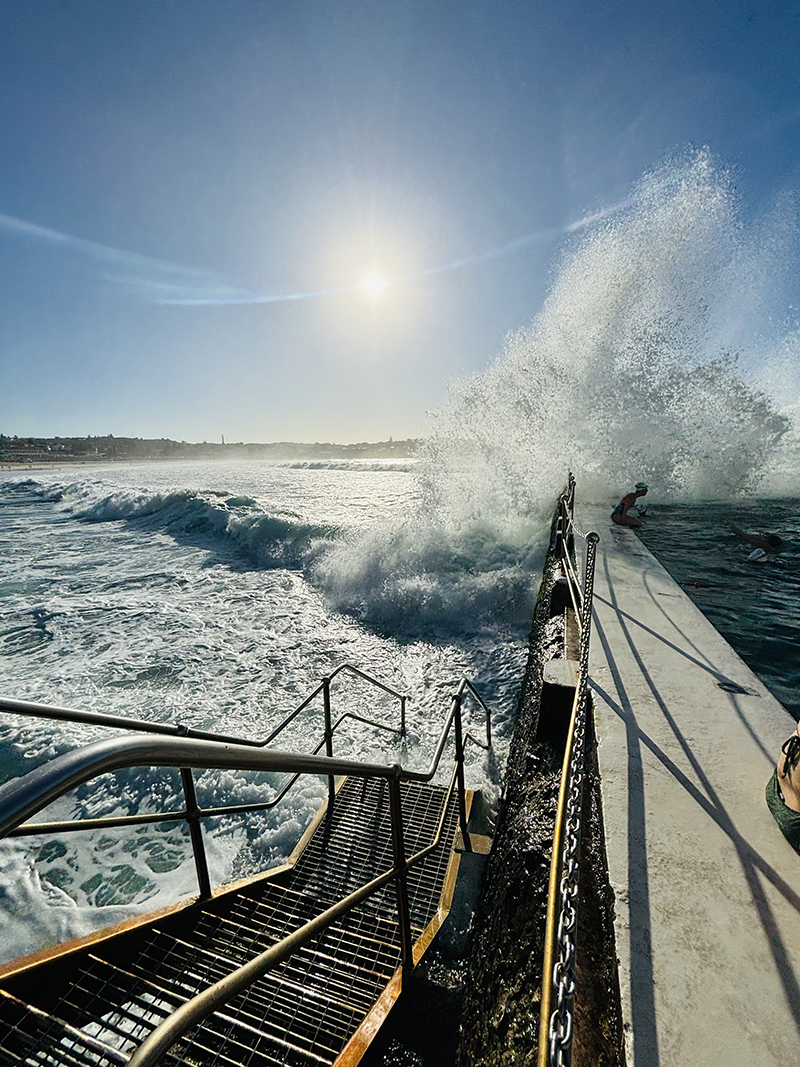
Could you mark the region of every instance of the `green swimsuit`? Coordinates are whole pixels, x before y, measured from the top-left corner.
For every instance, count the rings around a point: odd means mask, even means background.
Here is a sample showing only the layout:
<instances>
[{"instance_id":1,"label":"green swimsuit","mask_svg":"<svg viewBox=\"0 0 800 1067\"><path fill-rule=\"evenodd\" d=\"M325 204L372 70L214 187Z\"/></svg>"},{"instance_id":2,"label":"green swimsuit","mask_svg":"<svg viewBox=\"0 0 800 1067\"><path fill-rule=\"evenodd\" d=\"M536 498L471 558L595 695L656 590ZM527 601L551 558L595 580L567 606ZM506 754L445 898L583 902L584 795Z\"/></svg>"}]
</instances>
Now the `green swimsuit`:
<instances>
[{"instance_id":1,"label":"green swimsuit","mask_svg":"<svg viewBox=\"0 0 800 1067\"><path fill-rule=\"evenodd\" d=\"M776 768L766 787L766 803L779 828L789 842L796 851L800 852L800 813L787 806L781 792ZM784 771L794 766L800 759L800 736L794 734L782 745L782 751L786 757L784 763Z\"/></svg>"}]
</instances>

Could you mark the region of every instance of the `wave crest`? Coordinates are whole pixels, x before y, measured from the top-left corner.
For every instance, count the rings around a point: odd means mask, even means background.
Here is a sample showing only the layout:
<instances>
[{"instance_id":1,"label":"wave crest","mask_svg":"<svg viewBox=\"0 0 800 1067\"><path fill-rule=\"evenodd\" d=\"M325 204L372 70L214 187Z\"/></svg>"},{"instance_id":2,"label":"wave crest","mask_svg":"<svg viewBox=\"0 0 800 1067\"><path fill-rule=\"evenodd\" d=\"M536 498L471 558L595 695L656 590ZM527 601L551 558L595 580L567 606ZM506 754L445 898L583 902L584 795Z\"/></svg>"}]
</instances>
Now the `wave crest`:
<instances>
[{"instance_id":1,"label":"wave crest","mask_svg":"<svg viewBox=\"0 0 800 1067\"><path fill-rule=\"evenodd\" d=\"M256 566L298 568L308 566L330 541L338 537L341 531L332 526L305 522L298 514L283 508L265 508L252 498L218 491L179 490L160 492L129 488L119 488L109 494L107 485L88 482L68 485L59 495L58 509L83 521L95 523L122 521L161 530L177 540L200 544L213 549L234 552ZM52 495L52 488L42 490Z\"/></svg>"}]
</instances>

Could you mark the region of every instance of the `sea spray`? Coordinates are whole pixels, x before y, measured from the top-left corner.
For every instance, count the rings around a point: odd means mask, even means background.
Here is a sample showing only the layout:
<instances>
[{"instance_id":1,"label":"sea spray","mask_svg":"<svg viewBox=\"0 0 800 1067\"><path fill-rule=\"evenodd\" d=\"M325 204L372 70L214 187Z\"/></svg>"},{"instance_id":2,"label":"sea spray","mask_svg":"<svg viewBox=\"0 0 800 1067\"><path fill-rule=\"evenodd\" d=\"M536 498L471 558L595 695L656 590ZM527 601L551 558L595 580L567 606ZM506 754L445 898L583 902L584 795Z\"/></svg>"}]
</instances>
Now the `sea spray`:
<instances>
[{"instance_id":1,"label":"sea spray","mask_svg":"<svg viewBox=\"0 0 800 1067\"><path fill-rule=\"evenodd\" d=\"M753 353L740 350L752 334L730 330L729 311L753 284L749 261L764 262L741 224L741 209L728 175L715 168L707 152L698 152L644 176L625 210L571 241L547 300L532 325L510 336L500 357L485 373L454 384L444 408L435 418L423 452L428 495L465 519L483 516L501 529L513 528L525 514L540 514L571 468L580 481L583 498L608 501L643 477L661 499L715 498L756 489L790 424L756 383ZM783 333L773 345L787 347Z\"/></svg>"},{"instance_id":2,"label":"sea spray","mask_svg":"<svg viewBox=\"0 0 800 1067\"><path fill-rule=\"evenodd\" d=\"M623 212L572 238L547 301L532 324L508 337L503 352L487 371L453 383L443 409L433 416L417 469L421 493L413 513L403 521L335 546L318 560L314 574L335 606L389 631L447 627L452 630L529 622L551 509L570 469L578 476L582 499L612 503L637 480L645 479L659 499L708 499L752 492L778 469L792 436L789 420L756 382L754 353L731 348L758 333L731 329L730 309L744 301L755 311L771 304L766 292L760 301L751 292L754 276L769 285L764 250L741 223L741 208L729 177L703 150L667 164L642 178ZM784 335L774 344L785 352L792 343Z\"/></svg>"}]
</instances>

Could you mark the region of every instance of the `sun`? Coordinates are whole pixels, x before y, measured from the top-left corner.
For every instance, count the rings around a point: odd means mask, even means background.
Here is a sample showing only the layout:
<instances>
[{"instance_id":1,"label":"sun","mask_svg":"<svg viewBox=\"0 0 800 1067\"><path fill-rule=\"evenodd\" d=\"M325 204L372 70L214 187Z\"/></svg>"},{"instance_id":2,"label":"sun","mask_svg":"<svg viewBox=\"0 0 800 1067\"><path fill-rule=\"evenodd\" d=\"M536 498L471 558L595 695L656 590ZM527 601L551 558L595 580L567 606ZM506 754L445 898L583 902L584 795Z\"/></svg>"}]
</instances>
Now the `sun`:
<instances>
[{"instance_id":1,"label":"sun","mask_svg":"<svg viewBox=\"0 0 800 1067\"><path fill-rule=\"evenodd\" d=\"M372 271L365 280L364 287L369 295L375 297L382 291L384 284L382 280L376 272Z\"/></svg>"}]
</instances>

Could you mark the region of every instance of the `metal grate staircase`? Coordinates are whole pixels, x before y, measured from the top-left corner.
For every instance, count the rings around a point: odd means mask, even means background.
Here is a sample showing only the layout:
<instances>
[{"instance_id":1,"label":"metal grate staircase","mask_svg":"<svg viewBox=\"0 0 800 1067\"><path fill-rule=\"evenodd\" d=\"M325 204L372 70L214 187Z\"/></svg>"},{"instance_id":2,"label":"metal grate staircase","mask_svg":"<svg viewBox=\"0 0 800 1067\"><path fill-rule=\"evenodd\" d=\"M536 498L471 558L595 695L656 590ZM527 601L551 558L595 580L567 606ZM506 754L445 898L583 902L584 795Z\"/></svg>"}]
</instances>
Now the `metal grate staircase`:
<instances>
[{"instance_id":1,"label":"metal grate staircase","mask_svg":"<svg viewBox=\"0 0 800 1067\"><path fill-rule=\"evenodd\" d=\"M125 1064L144 1039L181 1004L259 954L329 906L394 865L387 780L346 778L341 783L330 815L320 814L288 866L276 876L265 875L144 925L51 958L0 980L0 1054L3 1063L45 1067L102 1067ZM368 1039L362 1035L374 1028L400 989L401 943L394 886L389 883L191 1030L164 1058L163 1064L211 1067L344 1065L357 1063ZM440 844L406 874L415 962L446 915L459 858L452 850L459 818L457 797L436 785L406 781L400 784L407 855L434 841L445 804L447 808Z\"/></svg>"}]
</instances>

